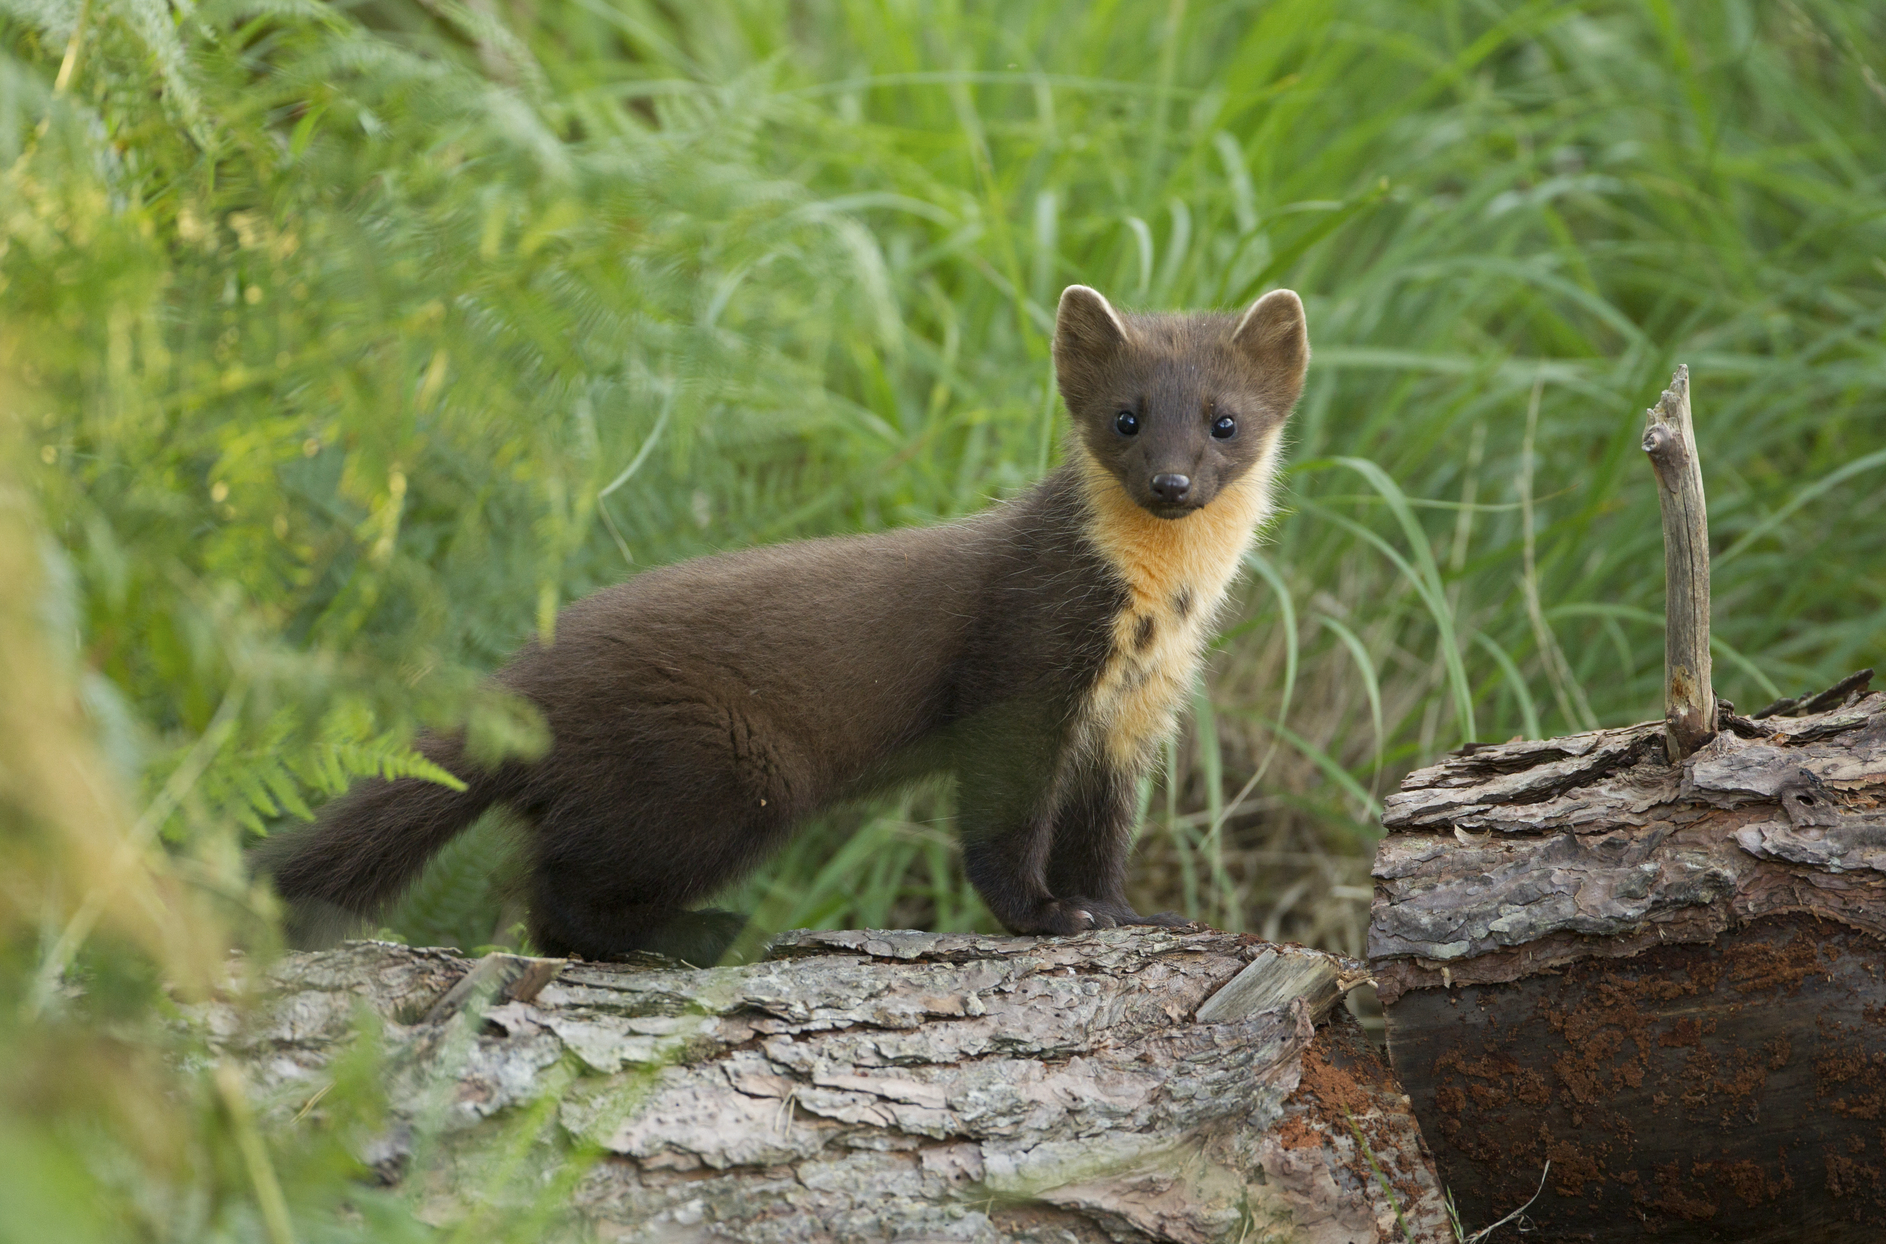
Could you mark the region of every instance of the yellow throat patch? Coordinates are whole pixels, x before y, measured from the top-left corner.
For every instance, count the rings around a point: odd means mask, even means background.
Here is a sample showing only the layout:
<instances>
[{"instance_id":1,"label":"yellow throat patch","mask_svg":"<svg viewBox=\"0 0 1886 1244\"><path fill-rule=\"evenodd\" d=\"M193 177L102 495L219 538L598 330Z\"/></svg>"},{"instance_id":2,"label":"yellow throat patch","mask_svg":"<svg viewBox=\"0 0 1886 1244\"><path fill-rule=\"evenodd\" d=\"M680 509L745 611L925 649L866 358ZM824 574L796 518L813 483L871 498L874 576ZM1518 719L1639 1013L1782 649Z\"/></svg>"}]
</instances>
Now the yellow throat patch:
<instances>
[{"instance_id":1,"label":"yellow throat patch","mask_svg":"<svg viewBox=\"0 0 1886 1244\"><path fill-rule=\"evenodd\" d=\"M1076 443L1082 488L1092 515L1091 538L1126 586L1128 601L1114 620L1110 654L1091 690L1082 715L1082 733L1116 765L1136 773L1150 760L1155 746L1173 730L1228 589L1260 526L1269 514L1278 435L1275 431L1257 461L1207 505L1179 520L1160 519L1139 506L1112 475Z\"/></svg>"}]
</instances>

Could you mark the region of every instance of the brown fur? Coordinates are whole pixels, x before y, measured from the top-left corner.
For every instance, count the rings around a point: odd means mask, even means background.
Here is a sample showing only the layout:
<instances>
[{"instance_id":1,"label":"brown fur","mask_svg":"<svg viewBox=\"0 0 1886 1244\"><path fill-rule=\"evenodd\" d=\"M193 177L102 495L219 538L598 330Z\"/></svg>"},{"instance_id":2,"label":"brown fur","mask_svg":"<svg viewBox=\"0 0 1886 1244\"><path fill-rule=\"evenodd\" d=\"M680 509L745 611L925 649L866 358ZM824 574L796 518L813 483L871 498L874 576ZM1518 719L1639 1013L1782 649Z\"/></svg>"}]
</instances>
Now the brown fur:
<instances>
[{"instance_id":1,"label":"brown fur","mask_svg":"<svg viewBox=\"0 0 1886 1244\"><path fill-rule=\"evenodd\" d=\"M532 828L531 932L543 951L602 957L642 947L713 957L738 929L738 919L686 910L759 863L806 818L831 803L938 772L957 775L966 872L997 918L1014 931L1052 933L1144 921L1123 898L1134 786L1191 684L1217 608L1266 512L1281 427L1300 390L1309 350L1299 301L1285 290L1261 298L1245 315L1120 316L1096 293L1076 285L1062 297L1054 357L1074 428L1069 462L1020 498L952 525L753 549L657 569L571 605L559 618L554 646L528 646L496 679L543 710L554 742L544 759L483 771L466 761L455 739L425 738L422 750L469 782L463 794L414 779L363 782L269 852L266 863L285 898L369 913L397 896L441 845L495 801L511 804ZM1235 416L1236 436L1212 437L1212 420ZM1120 434L1119 412L1134 411L1140 431Z\"/></svg>"}]
</instances>

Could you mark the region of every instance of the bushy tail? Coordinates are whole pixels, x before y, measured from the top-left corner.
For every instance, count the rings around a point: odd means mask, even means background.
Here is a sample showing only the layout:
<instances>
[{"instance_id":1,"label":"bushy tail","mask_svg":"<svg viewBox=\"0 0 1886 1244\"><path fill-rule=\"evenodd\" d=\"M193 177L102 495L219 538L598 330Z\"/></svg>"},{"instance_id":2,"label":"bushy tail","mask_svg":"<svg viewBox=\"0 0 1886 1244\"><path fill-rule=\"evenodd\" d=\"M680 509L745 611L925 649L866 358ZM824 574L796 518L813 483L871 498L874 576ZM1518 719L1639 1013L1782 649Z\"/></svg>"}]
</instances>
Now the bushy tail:
<instances>
[{"instance_id":1,"label":"bushy tail","mask_svg":"<svg viewBox=\"0 0 1886 1244\"><path fill-rule=\"evenodd\" d=\"M272 877L279 895L292 904L335 907L366 917L383 910L415 880L432 857L507 792L501 777L465 760L458 739L427 736L418 741L415 749L468 784L463 792L417 777L364 780L320 809L315 824L271 838L254 855L258 870Z\"/></svg>"}]
</instances>

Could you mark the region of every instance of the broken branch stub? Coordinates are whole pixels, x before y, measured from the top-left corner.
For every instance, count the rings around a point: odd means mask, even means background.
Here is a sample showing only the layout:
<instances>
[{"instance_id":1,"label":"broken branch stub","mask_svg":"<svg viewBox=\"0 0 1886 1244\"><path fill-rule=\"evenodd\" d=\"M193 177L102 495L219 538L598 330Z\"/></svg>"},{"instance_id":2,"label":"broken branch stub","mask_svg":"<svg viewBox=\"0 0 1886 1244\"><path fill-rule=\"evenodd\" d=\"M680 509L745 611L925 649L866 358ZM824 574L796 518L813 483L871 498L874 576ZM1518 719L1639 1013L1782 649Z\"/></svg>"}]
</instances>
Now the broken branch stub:
<instances>
[{"instance_id":1,"label":"broken branch stub","mask_svg":"<svg viewBox=\"0 0 1886 1244\"><path fill-rule=\"evenodd\" d=\"M1706 504L1693 427L1687 366L1680 364L1656 406L1648 411L1643 443L1658 482L1666 571L1665 711L1668 758L1673 765L1693 753L1717 733L1710 649L1710 569Z\"/></svg>"}]
</instances>

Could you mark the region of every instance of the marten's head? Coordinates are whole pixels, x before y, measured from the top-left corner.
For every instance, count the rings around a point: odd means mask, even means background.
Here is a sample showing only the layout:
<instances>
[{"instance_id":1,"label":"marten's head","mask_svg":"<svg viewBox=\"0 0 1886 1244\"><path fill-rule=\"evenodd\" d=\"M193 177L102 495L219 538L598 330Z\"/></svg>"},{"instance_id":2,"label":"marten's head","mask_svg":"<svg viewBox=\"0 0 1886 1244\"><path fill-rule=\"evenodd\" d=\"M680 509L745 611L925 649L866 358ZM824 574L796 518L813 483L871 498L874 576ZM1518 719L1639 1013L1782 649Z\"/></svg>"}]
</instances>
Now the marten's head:
<instances>
[{"instance_id":1,"label":"marten's head","mask_svg":"<svg viewBox=\"0 0 1886 1244\"><path fill-rule=\"evenodd\" d=\"M1221 492L1271 457L1277 438L1302 389L1309 353L1304 310L1295 292L1278 289L1260 298L1242 314L1122 315L1093 289L1075 284L1064 291L1059 304L1053 349L1058 379L1080 445L1150 514L1176 520L1210 504Z\"/></svg>"}]
</instances>

